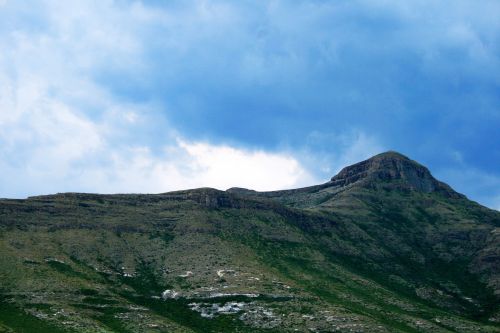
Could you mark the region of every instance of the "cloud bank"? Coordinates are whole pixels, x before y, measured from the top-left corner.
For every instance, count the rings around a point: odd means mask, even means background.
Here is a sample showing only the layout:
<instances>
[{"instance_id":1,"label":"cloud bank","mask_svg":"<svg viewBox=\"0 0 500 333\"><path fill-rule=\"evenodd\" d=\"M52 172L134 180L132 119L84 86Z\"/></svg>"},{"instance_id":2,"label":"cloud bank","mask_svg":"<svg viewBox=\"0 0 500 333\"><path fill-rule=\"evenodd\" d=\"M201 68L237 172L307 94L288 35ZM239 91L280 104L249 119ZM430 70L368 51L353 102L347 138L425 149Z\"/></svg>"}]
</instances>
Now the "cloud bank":
<instances>
[{"instance_id":1,"label":"cloud bank","mask_svg":"<svg viewBox=\"0 0 500 333\"><path fill-rule=\"evenodd\" d=\"M49 92L51 83L32 72L26 77L19 76L14 80L1 77L2 93L0 108L9 111L0 113L0 157L1 181L0 190L3 196L14 197L23 197L28 195L66 191L76 191L110 193L123 192L162 192L170 190L208 186L224 189L233 186L249 187L261 190L294 187L310 183L313 178L294 157L283 153L276 153L212 144L200 141L191 142L179 137L177 132L164 123L159 125L144 106L122 104L109 96L101 100L91 99L95 106L101 110L98 119L90 119L83 110L69 102L55 97ZM160 138L162 146L154 148L147 145L147 140L134 141L130 136L136 133L146 132L158 125L164 132ZM90 92L95 95L105 94L97 88L87 90L88 82L78 83L83 98Z\"/></svg>"}]
</instances>

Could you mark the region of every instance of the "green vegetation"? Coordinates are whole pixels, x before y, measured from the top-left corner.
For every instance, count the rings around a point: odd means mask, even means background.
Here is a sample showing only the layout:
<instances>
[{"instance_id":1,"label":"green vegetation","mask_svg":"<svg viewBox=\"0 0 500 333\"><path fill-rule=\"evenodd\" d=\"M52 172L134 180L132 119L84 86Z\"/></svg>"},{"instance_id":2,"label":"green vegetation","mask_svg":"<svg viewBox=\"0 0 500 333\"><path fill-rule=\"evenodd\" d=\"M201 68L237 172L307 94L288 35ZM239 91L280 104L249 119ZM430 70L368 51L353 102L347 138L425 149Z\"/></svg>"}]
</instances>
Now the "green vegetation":
<instances>
[{"instance_id":1,"label":"green vegetation","mask_svg":"<svg viewBox=\"0 0 500 333\"><path fill-rule=\"evenodd\" d=\"M28 314L16 306L7 302L3 297L0 301L0 332L16 332L29 333L33 332L44 333L67 333L68 331L39 319Z\"/></svg>"}]
</instances>

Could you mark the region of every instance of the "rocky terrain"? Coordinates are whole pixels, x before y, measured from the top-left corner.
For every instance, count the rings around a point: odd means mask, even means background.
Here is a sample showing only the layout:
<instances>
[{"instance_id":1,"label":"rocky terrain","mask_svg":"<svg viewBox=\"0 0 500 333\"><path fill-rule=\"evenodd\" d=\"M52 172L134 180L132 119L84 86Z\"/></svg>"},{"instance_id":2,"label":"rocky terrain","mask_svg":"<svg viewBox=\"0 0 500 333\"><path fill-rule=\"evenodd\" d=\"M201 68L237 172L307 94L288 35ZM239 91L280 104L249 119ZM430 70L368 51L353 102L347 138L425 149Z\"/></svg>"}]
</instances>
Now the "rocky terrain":
<instances>
[{"instance_id":1,"label":"rocky terrain","mask_svg":"<svg viewBox=\"0 0 500 333\"><path fill-rule=\"evenodd\" d=\"M0 332L465 332L500 332L500 213L473 202L433 177L427 168L395 152L388 152L345 168L325 184L295 190L260 192L238 188L221 191L207 188L150 195L106 195L70 193L33 197L23 200L0 199Z\"/></svg>"}]
</instances>

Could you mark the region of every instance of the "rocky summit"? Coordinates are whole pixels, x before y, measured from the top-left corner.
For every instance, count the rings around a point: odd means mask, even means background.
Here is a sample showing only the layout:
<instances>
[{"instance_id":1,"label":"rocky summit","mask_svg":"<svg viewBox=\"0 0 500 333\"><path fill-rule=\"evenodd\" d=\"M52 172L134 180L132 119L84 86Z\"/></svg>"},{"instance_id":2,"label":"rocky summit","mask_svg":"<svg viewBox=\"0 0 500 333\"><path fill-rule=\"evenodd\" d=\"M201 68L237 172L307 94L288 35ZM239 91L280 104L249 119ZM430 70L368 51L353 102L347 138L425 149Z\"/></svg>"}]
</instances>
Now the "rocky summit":
<instances>
[{"instance_id":1,"label":"rocky summit","mask_svg":"<svg viewBox=\"0 0 500 333\"><path fill-rule=\"evenodd\" d=\"M387 152L345 168L325 184L292 190L261 192L238 188L222 191L206 188L150 195L134 194L108 195L69 193L32 197L25 200L0 199L0 332L465 332L500 332L500 213L473 202L433 177L427 168L396 152Z\"/></svg>"},{"instance_id":2,"label":"rocky summit","mask_svg":"<svg viewBox=\"0 0 500 333\"><path fill-rule=\"evenodd\" d=\"M375 156L370 159L342 169L340 173L331 179L332 185L337 185L346 186L358 182L364 182L364 184L369 186L380 181L392 181L391 186L397 185L402 189L406 189L429 193L434 192L440 192L452 196L457 194L447 185L436 180L431 174L427 168L401 154L394 152L388 152Z\"/></svg>"}]
</instances>

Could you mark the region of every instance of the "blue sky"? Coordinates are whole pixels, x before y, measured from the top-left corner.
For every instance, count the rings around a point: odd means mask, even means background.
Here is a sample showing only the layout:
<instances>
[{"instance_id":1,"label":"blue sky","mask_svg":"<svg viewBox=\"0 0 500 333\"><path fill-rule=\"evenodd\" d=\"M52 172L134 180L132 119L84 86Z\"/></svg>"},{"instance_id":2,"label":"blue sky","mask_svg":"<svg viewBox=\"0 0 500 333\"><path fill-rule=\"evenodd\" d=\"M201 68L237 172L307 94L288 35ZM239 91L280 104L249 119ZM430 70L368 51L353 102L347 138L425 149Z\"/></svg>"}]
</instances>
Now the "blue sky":
<instances>
[{"instance_id":1,"label":"blue sky","mask_svg":"<svg viewBox=\"0 0 500 333\"><path fill-rule=\"evenodd\" d=\"M500 210L500 1L379 0L243 1L24 1L0 0L0 197L24 197L37 194L70 191L99 192L158 192L202 186L222 188L241 186L264 190L302 186L326 181L342 167L387 150L397 150L428 166L435 176L476 201Z\"/></svg>"}]
</instances>

